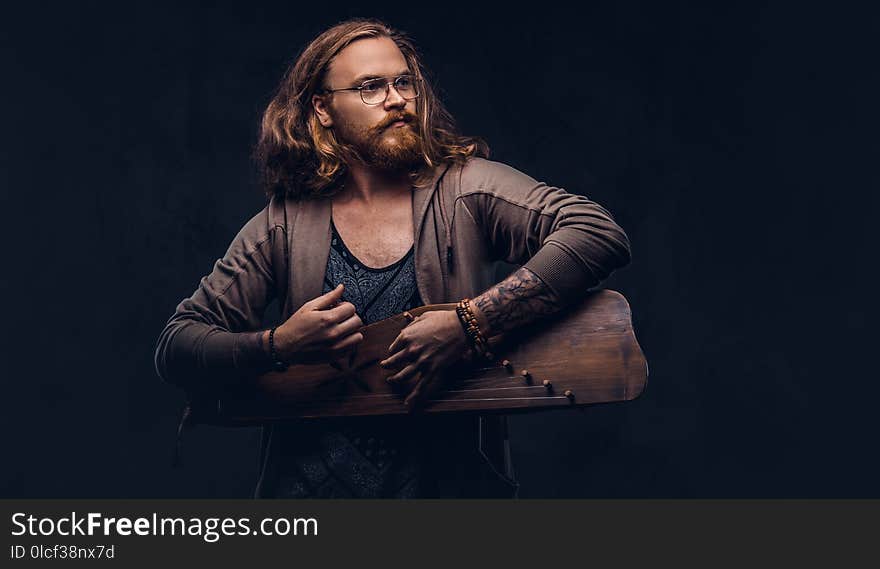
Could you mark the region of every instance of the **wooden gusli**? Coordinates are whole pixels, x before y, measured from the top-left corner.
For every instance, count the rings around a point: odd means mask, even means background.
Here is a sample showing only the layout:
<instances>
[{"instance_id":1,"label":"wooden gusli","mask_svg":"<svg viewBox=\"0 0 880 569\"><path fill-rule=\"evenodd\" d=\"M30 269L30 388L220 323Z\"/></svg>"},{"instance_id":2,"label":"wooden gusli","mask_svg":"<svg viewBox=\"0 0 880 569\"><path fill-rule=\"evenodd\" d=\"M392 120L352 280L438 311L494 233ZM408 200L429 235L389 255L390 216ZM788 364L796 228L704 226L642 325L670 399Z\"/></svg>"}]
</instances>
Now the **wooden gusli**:
<instances>
[{"instance_id":1,"label":"wooden gusli","mask_svg":"<svg viewBox=\"0 0 880 569\"><path fill-rule=\"evenodd\" d=\"M632 400L641 394L647 382L647 364L633 331L629 305L621 294L609 289L588 294L583 303L563 313L510 335L489 339L496 361L459 365L446 370L446 388L435 393L420 410L427 413L470 412L511 412ZM273 372L260 376L252 387L223 395L216 402L217 422L225 424L247 424L303 418L402 414L410 412L402 402L411 385L397 386L388 384L384 379L392 373L377 364L386 357L387 349L408 320L401 314L367 326L363 330L365 338L347 359L329 364L294 365L282 372ZM420 307L409 311L414 317L430 310L455 310L455 304L440 304Z\"/></svg>"}]
</instances>

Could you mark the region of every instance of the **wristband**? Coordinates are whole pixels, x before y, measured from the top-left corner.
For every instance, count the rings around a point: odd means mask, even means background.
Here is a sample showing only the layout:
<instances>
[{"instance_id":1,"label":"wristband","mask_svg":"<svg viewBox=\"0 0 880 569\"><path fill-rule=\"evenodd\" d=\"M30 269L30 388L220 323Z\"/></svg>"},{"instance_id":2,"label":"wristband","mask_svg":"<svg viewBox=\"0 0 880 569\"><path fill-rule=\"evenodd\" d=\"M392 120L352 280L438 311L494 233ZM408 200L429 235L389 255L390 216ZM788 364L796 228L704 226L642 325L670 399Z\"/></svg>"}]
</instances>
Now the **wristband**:
<instances>
[{"instance_id":1,"label":"wristband","mask_svg":"<svg viewBox=\"0 0 880 569\"><path fill-rule=\"evenodd\" d=\"M274 335L277 327L272 327L269 332L269 336L268 340L269 344L270 352L272 360L272 365L276 371L283 371L287 369L288 365L280 359L275 348L274 341Z\"/></svg>"},{"instance_id":2,"label":"wristband","mask_svg":"<svg viewBox=\"0 0 880 569\"><path fill-rule=\"evenodd\" d=\"M488 343L480 328L470 304L470 299L466 298L460 301L456 308L456 313L465 332L467 339L478 355L488 360L494 359L494 355L490 352Z\"/></svg>"}]
</instances>

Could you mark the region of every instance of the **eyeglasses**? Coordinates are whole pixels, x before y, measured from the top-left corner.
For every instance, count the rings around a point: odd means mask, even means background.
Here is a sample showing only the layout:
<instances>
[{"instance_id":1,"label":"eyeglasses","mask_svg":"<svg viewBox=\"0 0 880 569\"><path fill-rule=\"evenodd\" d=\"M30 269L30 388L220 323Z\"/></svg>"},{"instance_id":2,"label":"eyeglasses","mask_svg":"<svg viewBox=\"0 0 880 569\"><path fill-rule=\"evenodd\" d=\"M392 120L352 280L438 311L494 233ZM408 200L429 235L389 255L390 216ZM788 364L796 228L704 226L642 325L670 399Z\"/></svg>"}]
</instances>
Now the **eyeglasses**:
<instances>
[{"instance_id":1,"label":"eyeglasses","mask_svg":"<svg viewBox=\"0 0 880 569\"><path fill-rule=\"evenodd\" d=\"M362 101L368 105L377 105L382 103L386 100L389 93L389 86L393 85L397 93L405 100L411 100L419 97L419 92L417 87L419 79L412 75L401 75L396 77L391 81L387 78L377 78L364 81L360 86L356 87L337 89L325 89L325 93L331 93L339 91L359 91Z\"/></svg>"}]
</instances>

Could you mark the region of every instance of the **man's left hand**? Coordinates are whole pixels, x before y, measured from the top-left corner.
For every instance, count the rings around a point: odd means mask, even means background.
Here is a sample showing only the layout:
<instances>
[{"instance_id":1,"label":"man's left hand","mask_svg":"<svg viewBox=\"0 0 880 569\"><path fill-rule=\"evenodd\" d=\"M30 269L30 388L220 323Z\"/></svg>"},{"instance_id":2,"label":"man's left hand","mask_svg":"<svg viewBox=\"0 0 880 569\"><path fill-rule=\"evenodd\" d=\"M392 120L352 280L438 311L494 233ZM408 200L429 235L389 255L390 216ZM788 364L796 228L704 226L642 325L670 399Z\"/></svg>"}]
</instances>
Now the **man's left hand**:
<instances>
[{"instance_id":1,"label":"man's left hand","mask_svg":"<svg viewBox=\"0 0 880 569\"><path fill-rule=\"evenodd\" d=\"M411 409L423 403L429 395L441 387L440 372L463 358L469 350L466 336L455 311L441 310L426 312L416 318L402 330L389 348L389 356L378 364L385 369L397 372L387 378L388 383L397 383L411 380L417 382L404 402Z\"/></svg>"}]
</instances>

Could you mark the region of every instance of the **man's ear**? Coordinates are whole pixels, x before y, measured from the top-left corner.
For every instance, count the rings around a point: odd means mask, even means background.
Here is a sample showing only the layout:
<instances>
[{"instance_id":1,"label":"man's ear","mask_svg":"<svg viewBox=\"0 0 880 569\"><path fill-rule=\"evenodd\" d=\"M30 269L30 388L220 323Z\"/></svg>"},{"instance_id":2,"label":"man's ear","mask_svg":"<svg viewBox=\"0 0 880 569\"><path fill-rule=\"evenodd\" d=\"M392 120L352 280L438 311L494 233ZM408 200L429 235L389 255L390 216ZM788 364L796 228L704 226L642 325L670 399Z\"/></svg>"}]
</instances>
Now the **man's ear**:
<instances>
[{"instance_id":1,"label":"man's ear","mask_svg":"<svg viewBox=\"0 0 880 569\"><path fill-rule=\"evenodd\" d=\"M320 124L326 128L332 127L333 122L327 106L325 96L316 94L312 96L312 105Z\"/></svg>"}]
</instances>

